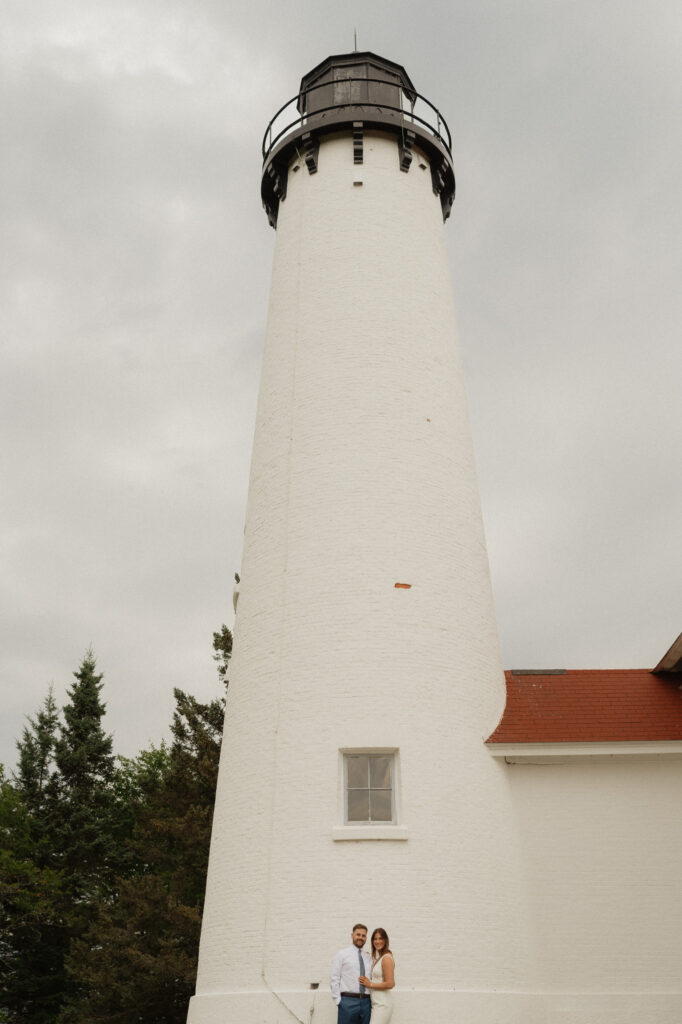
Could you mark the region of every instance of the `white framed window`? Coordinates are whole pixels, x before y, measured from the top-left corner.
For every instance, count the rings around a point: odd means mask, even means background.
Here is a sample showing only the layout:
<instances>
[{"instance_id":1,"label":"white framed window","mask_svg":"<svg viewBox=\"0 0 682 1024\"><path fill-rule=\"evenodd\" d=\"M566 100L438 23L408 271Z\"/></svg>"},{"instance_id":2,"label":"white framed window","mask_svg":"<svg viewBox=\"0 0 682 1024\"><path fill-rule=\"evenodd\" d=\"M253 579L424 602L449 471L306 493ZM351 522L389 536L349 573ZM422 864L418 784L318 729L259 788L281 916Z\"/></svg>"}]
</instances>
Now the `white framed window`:
<instances>
[{"instance_id":1,"label":"white framed window","mask_svg":"<svg viewBox=\"0 0 682 1024\"><path fill-rule=\"evenodd\" d=\"M399 753L397 748L378 748L344 748L339 751L339 821L344 823L332 828L333 840L404 840L408 838L408 829L399 823L400 805L398 788L399 782Z\"/></svg>"},{"instance_id":2,"label":"white framed window","mask_svg":"<svg viewBox=\"0 0 682 1024\"><path fill-rule=\"evenodd\" d=\"M393 823L395 819L394 781L394 753L371 753L359 752L344 754L345 823L349 824L370 823Z\"/></svg>"}]
</instances>

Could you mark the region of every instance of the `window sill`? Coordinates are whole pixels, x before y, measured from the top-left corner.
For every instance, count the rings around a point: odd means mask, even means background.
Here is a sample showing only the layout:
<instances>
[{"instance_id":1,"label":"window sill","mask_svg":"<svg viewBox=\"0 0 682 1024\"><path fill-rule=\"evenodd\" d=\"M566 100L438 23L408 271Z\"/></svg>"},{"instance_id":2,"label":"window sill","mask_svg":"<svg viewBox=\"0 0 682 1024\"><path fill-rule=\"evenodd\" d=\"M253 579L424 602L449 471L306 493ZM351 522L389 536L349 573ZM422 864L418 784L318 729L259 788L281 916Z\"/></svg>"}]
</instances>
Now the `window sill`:
<instances>
[{"instance_id":1,"label":"window sill","mask_svg":"<svg viewBox=\"0 0 682 1024\"><path fill-rule=\"evenodd\" d=\"M404 841L408 839L409 833L406 826L390 825L351 825L337 826L332 829L332 840L337 841L389 840L396 841Z\"/></svg>"}]
</instances>

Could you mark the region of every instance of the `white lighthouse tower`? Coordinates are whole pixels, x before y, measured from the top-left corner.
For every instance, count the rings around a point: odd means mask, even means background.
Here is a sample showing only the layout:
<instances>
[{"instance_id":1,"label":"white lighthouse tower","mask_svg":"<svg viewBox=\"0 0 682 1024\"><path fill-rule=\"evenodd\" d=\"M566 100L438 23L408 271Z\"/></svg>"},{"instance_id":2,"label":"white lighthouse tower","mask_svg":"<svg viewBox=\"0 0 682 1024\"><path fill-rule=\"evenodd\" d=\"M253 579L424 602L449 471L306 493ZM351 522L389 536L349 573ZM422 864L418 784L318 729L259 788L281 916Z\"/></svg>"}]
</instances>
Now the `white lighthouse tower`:
<instances>
[{"instance_id":1,"label":"white lighthouse tower","mask_svg":"<svg viewBox=\"0 0 682 1024\"><path fill-rule=\"evenodd\" d=\"M529 941L517 834L504 771L483 746L504 707L504 687L455 324L443 226L455 194L449 131L441 115L418 95L404 67L365 51L327 58L303 78L297 98L279 112L265 135L262 197L277 239L254 445L238 611L199 960L197 992L190 1005L189 1024L334 1024L337 1014L328 988L329 962L357 921L387 929L397 962L394 1024L528 1023Z\"/></svg>"}]
</instances>

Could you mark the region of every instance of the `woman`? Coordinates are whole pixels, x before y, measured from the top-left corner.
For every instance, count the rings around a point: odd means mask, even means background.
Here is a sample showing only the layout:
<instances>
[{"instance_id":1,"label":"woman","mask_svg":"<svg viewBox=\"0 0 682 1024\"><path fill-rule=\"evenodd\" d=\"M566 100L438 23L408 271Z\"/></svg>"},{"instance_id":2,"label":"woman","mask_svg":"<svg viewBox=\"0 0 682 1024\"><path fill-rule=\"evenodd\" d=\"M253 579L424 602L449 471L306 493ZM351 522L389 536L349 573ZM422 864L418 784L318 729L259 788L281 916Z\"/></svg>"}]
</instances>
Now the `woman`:
<instances>
[{"instance_id":1,"label":"woman","mask_svg":"<svg viewBox=\"0 0 682 1024\"><path fill-rule=\"evenodd\" d=\"M393 1009L393 998L390 990L394 988L394 961L389 945L389 938L384 928L376 928L373 932L371 938L372 964L371 978L360 976L360 983L370 991L372 1011L371 1016L371 1024L389 1024Z\"/></svg>"}]
</instances>

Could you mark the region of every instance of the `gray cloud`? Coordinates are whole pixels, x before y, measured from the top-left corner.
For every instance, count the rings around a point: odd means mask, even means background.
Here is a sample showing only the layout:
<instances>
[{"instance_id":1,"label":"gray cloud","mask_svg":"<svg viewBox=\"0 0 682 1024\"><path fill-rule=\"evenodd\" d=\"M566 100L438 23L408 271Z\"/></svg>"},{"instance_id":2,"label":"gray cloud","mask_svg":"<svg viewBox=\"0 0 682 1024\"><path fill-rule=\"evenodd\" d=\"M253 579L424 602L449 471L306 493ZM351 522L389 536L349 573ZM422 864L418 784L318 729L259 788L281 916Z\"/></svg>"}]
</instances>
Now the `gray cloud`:
<instances>
[{"instance_id":1,"label":"gray cloud","mask_svg":"<svg viewBox=\"0 0 682 1024\"><path fill-rule=\"evenodd\" d=\"M258 1L239 10L212 2L39 3L6 5L0 37L5 105L0 220L6 257L2 274L0 574L2 719L0 758L13 762L13 740L53 679L60 699L85 648L92 642L106 677L109 718L120 751L131 754L167 729L175 684L205 697L218 693L210 646L212 631L230 617L232 574L239 566L248 465L274 235L267 226L258 199L260 138L270 115L295 91L301 74L329 53L350 49L356 25L360 45L405 63L418 88L443 109L454 133L458 194L448 235L503 654L508 667L653 665L681 629L678 591L681 428L677 412L680 369L680 138L679 13L674 3L493 3L359 4L278 8Z\"/></svg>"}]
</instances>

